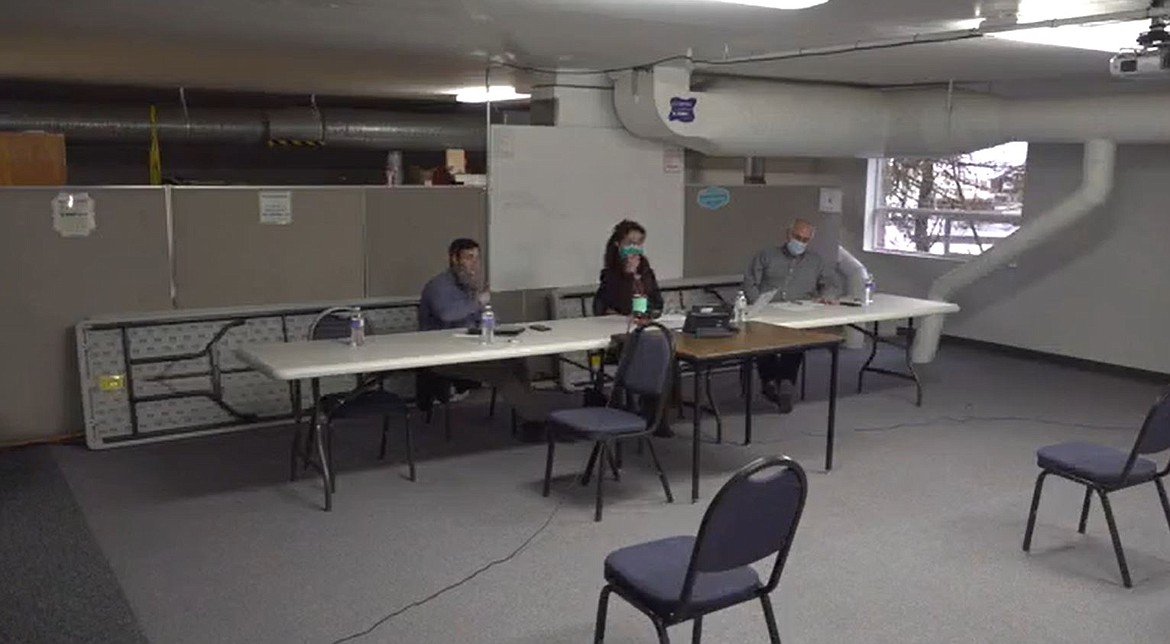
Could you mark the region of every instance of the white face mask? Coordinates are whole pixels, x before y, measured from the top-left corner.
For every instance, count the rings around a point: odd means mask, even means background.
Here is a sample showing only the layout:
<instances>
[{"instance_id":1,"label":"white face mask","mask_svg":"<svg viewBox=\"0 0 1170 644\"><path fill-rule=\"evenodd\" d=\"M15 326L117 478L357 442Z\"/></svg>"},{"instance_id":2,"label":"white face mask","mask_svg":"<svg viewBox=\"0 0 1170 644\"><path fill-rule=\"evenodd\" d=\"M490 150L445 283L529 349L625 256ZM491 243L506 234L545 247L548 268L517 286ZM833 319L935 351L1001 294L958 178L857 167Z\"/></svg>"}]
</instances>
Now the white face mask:
<instances>
[{"instance_id":1,"label":"white face mask","mask_svg":"<svg viewBox=\"0 0 1170 644\"><path fill-rule=\"evenodd\" d=\"M807 249L807 244L798 240L792 239L787 242L787 248L790 253L796 256L799 256L805 253Z\"/></svg>"}]
</instances>

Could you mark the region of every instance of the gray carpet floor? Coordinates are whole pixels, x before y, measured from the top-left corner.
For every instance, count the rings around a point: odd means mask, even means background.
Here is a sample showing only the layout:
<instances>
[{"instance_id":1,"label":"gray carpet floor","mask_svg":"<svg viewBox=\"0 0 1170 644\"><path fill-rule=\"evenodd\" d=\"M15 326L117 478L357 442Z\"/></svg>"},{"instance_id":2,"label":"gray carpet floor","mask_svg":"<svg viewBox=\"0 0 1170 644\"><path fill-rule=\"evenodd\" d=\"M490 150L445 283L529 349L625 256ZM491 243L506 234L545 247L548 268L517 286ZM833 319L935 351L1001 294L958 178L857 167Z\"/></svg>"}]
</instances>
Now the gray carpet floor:
<instances>
[{"instance_id":1,"label":"gray carpet floor","mask_svg":"<svg viewBox=\"0 0 1170 644\"><path fill-rule=\"evenodd\" d=\"M509 642L531 644L590 642L603 559L611 549L666 536L695 533L707 500L734 471L757 455L787 453L810 470L809 503L775 602L785 643L1166 642L1170 635L1170 533L1152 485L1117 494L1114 503L1136 588L1122 588L1099 507L1095 506L1086 537L1075 532L1082 492L1068 482L1049 482L1031 556L1020 549L1039 445L1068 440L1089 440L1127 447L1158 389L1156 384L950 346L925 370L926 405L913 406L913 388L899 381L871 375L865 395L851 393L858 354L848 354L842 376L837 462L833 473L822 473L826 365L821 357L810 367L811 398L786 417L768 411L757 417L755 446L704 445L703 500L693 506L688 500L689 420L675 424L680 437L658 443L679 502L667 505L646 460L629 454L622 482L608 483L605 521L592 522L592 491L573 484L589 448L579 443L558 449L556 489L548 500L540 495L544 447L512 442L504 416L486 422L484 405L472 402L457 408L455 442L444 443L440 422L420 432L419 482L408 482L399 452L387 463L376 462L377 429L353 426L336 437L340 474L333 513L321 512L320 483L311 477L288 483L288 429L266 430L100 453L66 446L52 450L149 641L160 643L329 643L369 630L347 641L401 643ZM726 611L707 619L705 641L749 644L768 641L757 604ZM653 630L645 619L616 599L610 611L609 642L653 642ZM719 385L730 439L742 435L732 376ZM678 627L674 641L690 642L689 627Z\"/></svg>"},{"instance_id":2,"label":"gray carpet floor","mask_svg":"<svg viewBox=\"0 0 1170 644\"><path fill-rule=\"evenodd\" d=\"M122 592L48 448L41 447L0 452L0 642L28 644L101 643L114 642L132 644L146 641Z\"/></svg>"}]
</instances>

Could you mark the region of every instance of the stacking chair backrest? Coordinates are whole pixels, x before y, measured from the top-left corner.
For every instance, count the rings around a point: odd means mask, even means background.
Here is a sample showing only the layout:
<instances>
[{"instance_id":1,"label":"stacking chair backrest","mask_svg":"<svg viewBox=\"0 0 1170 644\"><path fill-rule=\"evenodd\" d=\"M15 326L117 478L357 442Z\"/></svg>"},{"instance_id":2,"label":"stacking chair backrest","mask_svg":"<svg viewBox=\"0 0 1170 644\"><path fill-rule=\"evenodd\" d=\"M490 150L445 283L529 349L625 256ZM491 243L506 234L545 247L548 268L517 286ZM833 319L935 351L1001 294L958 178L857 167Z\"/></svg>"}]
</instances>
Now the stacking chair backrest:
<instances>
[{"instance_id":1,"label":"stacking chair backrest","mask_svg":"<svg viewBox=\"0 0 1170 644\"><path fill-rule=\"evenodd\" d=\"M1125 480L1137 459L1141 455L1155 454L1170 449L1170 390L1166 390L1158 399L1151 408L1146 417L1125 467L1121 480ZM1170 470L1170 462L1165 469Z\"/></svg>"},{"instance_id":2,"label":"stacking chair backrest","mask_svg":"<svg viewBox=\"0 0 1170 644\"><path fill-rule=\"evenodd\" d=\"M308 335L310 340L338 340L348 338L350 334L350 317L356 310L351 307L333 307L321 312L310 325Z\"/></svg>"},{"instance_id":3,"label":"stacking chair backrest","mask_svg":"<svg viewBox=\"0 0 1170 644\"><path fill-rule=\"evenodd\" d=\"M624 344L615 378L615 385L610 402L611 407L626 394L656 397L658 403L654 419L647 419L651 427L656 425L665 407L666 395L671 382L675 359L675 350L672 332L659 323L651 323L633 330Z\"/></svg>"},{"instance_id":4,"label":"stacking chair backrest","mask_svg":"<svg viewBox=\"0 0 1170 644\"><path fill-rule=\"evenodd\" d=\"M684 604L689 603L696 575L726 571L752 564L773 555L776 559L764 592L771 592L777 585L807 498L807 478L802 467L790 458L778 456L758 459L741 469L719 491L707 510L699 530L681 598Z\"/></svg>"}]
</instances>

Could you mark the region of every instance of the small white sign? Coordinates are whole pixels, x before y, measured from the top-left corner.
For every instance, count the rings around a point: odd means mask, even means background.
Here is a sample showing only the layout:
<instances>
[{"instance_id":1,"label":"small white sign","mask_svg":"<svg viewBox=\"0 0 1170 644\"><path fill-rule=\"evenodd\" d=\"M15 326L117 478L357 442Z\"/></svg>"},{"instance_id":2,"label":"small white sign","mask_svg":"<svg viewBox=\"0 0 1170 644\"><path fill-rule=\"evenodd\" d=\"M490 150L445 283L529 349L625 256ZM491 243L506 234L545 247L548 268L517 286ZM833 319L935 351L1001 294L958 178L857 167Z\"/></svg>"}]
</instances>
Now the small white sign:
<instances>
[{"instance_id":1,"label":"small white sign","mask_svg":"<svg viewBox=\"0 0 1170 644\"><path fill-rule=\"evenodd\" d=\"M825 213L837 214L842 213L843 191L841 188L820 188L820 204L819 208L820 212Z\"/></svg>"},{"instance_id":2,"label":"small white sign","mask_svg":"<svg viewBox=\"0 0 1170 644\"><path fill-rule=\"evenodd\" d=\"M52 200L52 216L54 229L63 237L88 237L96 228L95 207L94 200L86 193L73 193L61 192Z\"/></svg>"},{"instance_id":3,"label":"small white sign","mask_svg":"<svg viewBox=\"0 0 1170 644\"><path fill-rule=\"evenodd\" d=\"M260 191L259 196L260 223L274 225L288 225L293 223L292 204L292 193L288 191Z\"/></svg>"},{"instance_id":4,"label":"small white sign","mask_svg":"<svg viewBox=\"0 0 1170 644\"><path fill-rule=\"evenodd\" d=\"M664 149L663 163L664 173L669 174L675 174L682 173L685 168L685 155L682 148L673 147L669 147Z\"/></svg>"}]
</instances>

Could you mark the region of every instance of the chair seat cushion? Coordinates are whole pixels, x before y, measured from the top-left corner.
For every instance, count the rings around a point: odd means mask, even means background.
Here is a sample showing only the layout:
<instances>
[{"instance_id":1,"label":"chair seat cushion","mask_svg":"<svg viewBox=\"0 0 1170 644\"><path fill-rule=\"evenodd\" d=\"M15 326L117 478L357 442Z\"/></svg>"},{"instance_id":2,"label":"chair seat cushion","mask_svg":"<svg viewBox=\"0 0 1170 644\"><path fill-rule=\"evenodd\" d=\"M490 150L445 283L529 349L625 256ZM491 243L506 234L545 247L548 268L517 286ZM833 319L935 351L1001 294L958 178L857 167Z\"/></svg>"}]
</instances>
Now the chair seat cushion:
<instances>
[{"instance_id":1,"label":"chair seat cushion","mask_svg":"<svg viewBox=\"0 0 1170 644\"><path fill-rule=\"evenodd\" d=\"M408 408L404 400L396 394L387 391L374 389L363 392L355 396L350 392L329 394L322 397L322 408L326 415L332 419L348 419L376 417L406 413Z\"/></svg>"},{"instance_id":2,"label":"chair seat cushion","mask_svg":"<svg viewBox=\"0 0 1170 644\"><path fill-rule=\"evenodd\" d=\"M709 613L753 598L761 588L761 582L755 570L748 566L718 573L701 573L696 576L691 601L684 611L680 611L680 598L695 542L695 537L681 536L641 544L614 551L605 559L605 578L612 585L634 598L661 617L679 619Z\"/></svg>"},{"instance_id":3,"label":"chair seat cushion","mask_svg":"<svg viewBox=\"0 0 1170 644\"><path fill-rule=\"evenodd\" d=\"M553 412L548 417L548 423L566 428L580 434L610 436L643 432L647 430L647 423L645 419L634 413L618 409L603 407L584 407Z\"/></svg>"},{"instance_id":4,"label":"chair seat cushion","mask_svg":"<svg viewBox=\"0 0 1170 644\"><path fill-rule=\"evenodd\" d=\"M1099 444L1078 442L1069 442L1043 447L1037 451L1037 459L1039 467L1058 473L1063 473L1104 485L1111 486L1121 484L1120 478L1129 454L1123 451ZM1157 475L1157 464L1139 456L1124 484L1128 485L1149 481Z\"/></svg>"}]
</instances>

